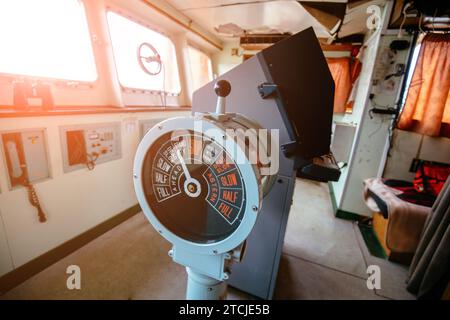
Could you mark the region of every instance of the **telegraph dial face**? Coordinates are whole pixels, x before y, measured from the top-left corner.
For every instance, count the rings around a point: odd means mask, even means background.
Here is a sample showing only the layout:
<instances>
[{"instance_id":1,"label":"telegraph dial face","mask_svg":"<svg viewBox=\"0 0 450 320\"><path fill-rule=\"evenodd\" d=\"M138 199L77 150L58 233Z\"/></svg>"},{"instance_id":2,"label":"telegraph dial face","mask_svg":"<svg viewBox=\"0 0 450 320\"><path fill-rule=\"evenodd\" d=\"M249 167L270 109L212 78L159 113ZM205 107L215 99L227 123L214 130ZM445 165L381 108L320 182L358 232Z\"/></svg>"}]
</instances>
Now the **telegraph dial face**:
<instances>
[{"instance_id":1,"label":"telegraph dial face","mask_svg":"<svg viewBox=\"0 0 450 320\"><path fill-rule=\"evenodd\" d=\"M186 131L182 134L167 133L158 138L149 148L145 157L142 169L143 181L142 185L147 202L156 218L170 231L181 238L195 243L213 243L218 242L230 236L240 225L245 210L246 194L245 186L240 170L232 158L223 147L209 137L193 131Z\"/></svg>"}]
</instances>

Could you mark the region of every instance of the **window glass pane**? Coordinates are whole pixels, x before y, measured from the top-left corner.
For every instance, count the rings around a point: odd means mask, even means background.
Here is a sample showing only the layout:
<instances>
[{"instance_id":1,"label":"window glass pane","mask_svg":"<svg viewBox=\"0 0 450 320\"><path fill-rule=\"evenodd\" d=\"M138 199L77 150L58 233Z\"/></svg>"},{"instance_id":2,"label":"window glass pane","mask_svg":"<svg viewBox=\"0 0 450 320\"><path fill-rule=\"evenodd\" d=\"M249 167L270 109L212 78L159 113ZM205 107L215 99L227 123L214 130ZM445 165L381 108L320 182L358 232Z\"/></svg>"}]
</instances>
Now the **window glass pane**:
<instances>
[{"instance_id":1,"label":"window glass pane","mask_svg":"<svg viewBox=\"0 0 450 320\"><path fill-rule=\"evenodd\" d=\"M420 51L421 45L421 43L419 43L415 46L411 60L410 65L409 71L407 75L405 89L403 93L402 100L402 107L405 104L409 89L413 74L414 74L415 69Z\"/></svg>"},{"instance_id":2,"label":"window glass pane","mask_svg":"<svg viewBox=\"0 0 450 320\"><path fill-rule=\"evenodd\" d=\"M191 78L193 83L192 86L193 92L209 82L213 80L212 64L210 59L208 55L197 49L190 46L189 45L188 50L191 73Z\"/></svg>"},{"instance_id":3,"label":"window glass pane","mask_svg":"<svg viewBox=\"0 0 450 320\"><path fill-rule=\"evenodd\" d=\"M123 87L161 91L176 94L180 94L180 82L176 57L175 47L169 38L137 23L113 12L108 12L108 21L116 66L120 83ZM153 46L161 57L162 63L161 71L156 75L149 75L140 66L138 55L139 48L143 43L147 43ZM144 48L141 53L145 58L154 55L148 48ZM158 71L153 66L155 62L148 65L151 72Z\"/></svg>"},{"instance_id":4,"label":"window glass pane","mask_svg":"<svg viewBox=\"0 0 450 320\"><path fill-rule=\"evenodd\" d=\"M88 26L83 4L77 0L0 0L0 73L26 75L30 76L83 81L96 81L97 75Z\"/></svg>"}]
</instances>

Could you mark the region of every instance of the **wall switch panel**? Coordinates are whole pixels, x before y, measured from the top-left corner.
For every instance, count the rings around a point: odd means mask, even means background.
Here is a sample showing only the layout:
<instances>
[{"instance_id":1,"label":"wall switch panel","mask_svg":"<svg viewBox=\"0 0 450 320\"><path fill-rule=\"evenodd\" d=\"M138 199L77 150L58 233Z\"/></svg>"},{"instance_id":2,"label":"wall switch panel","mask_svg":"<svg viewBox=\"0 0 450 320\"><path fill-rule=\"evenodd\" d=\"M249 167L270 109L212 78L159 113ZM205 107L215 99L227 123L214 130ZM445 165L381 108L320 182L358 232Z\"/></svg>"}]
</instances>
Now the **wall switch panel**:
<instances>
[{"instance_id":1,"label":"wall switch panel","mask_svg":"<svg viewBox=\"0 0 450 320\"><path fill-rule=\"evenodd\" d=\"M109 123L69 126L60 127L60 134L62 143L63 161L63 166L64 172L69 172L78 169L89 168L94 169L95 165L119 159L121 158L121 130L120 123Z\"/></svg>"}]
</instances>

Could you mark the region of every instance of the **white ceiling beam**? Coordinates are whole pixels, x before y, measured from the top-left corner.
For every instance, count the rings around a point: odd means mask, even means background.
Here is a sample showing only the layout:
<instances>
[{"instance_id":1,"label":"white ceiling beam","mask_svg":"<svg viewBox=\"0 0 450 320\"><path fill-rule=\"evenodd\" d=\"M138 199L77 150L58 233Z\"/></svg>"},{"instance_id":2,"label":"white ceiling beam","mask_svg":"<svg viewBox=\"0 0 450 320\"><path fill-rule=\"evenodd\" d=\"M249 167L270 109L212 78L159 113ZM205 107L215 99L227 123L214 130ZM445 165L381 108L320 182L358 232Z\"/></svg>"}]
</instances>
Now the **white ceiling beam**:
<instances>
[{"instance_id":1,"label":"white ceiling beam","mask_svg":"<svg viewBox=\"0 0 450 320\"><path fill-rule=\"evenodd\" d=\"M206 41L221 51L223 48L223 44L221 40L215 35L207 30L203 28L191 19L174 7L167 2L162 0L139 0L151 8L157 11L161 14L169 18L184 28L190 31L199 36Z\"/></svg>"}]
</instances>

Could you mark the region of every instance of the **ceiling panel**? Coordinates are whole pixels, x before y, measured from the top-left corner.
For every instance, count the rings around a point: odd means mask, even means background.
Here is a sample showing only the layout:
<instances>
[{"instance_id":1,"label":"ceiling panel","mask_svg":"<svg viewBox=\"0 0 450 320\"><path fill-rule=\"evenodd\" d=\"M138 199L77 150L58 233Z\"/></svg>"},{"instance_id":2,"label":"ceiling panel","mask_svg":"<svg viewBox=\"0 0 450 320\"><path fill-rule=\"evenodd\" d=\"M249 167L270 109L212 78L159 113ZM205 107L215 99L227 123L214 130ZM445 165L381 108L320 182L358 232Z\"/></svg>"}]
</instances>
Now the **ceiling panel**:
<instances>
[{"instance_id":1,"label":"ceiling panel","mask_svg":"<svg viewBox=\"0 0 450 320\"><path fill-rule=\"evenodd\" d=\"M186 10L204 8L209 8L223 6L235 5L239 5L243 3L268 2L274 0L263 0L259 1L251 0L166 0L179 10ZM285 0L278 0L283 1Z\"/></svg>"},{"instance_id":2,"label":"ceiling panel","mask_svg":"<svg viewBox=\"0 0 450 320\"><path fill-rule=\"evenodd\" d=\"M267 30L274 29L280 32L288 32L295 33L312 26L318 37L328 37L329 35L326 29L314 18L296 1L272 1L236 0L190 0L186 1L174 0L167 1L197 23L209 31L214 33L226 41L227 37L217 33L214 28L224 24L233 23L246 30Z\"/></svg>"},{"instance_id":3,"label":"ceiling panel","mask_svg":"<svg viewBox=\"0 0 450 320\"><path fill-rule=\"evenodd\" d=\"M285 2L290 0L166 0L179 10L185 10L203 8L209 8L222 6L239 5L245 3L249 3L272 2ZM307 2L330 2L347 3L347 0L301 0Z\"/></svg>"}]
</instances>

